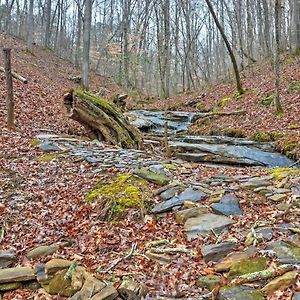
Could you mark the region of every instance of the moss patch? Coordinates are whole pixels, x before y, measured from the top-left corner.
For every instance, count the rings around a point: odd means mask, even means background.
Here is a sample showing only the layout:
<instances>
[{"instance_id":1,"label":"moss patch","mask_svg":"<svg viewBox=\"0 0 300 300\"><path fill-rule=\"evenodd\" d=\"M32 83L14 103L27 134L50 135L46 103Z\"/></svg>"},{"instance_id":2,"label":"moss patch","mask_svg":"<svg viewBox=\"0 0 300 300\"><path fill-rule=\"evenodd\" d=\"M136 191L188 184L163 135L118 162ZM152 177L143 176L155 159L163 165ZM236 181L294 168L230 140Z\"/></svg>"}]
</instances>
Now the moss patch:
<instances>
[{"instance_id":1,"label":"moss patch","mask_svg":"<svg viewBox=\"0 0 300 300\"><path fill-rule=\"evenodd\" d=\"M102 200L107 203L112 203L110 208L113 213L120 213L129 208L140 207L144 206L146 201L148 200L148 195L146 190L145 192L145 188L148 184L147 181L140 179L136 177L131 174L122 174L113 177L107 183L99 182L94 189L93 189L85 196L85 200L90 202L95 201L101 201Z\"/></svg>"},{"instance_id":2,"label":"moss patch","mask_svg":"<svg viewBox=\"0 0 300 300\"><path fill-rule=\"evenodd\" d=\"M300 176L300 171L299 169L285 168L274 168L276 169L272 169L271 172L276 180L280 180L292 174L299 174Z\"/></svg>"},{"instance_id":3,"label":"moss patch","mask_svg":"<svg viewBox=\"0 0 300 300\"><path fill-rule=\"evenodd\" d=\"M40 140L36 139L34 139L33 141L32 139L31 146L35 147L42 143Z\"/></svg>"},{"instance_id":4,"label":"moss patch","mask_svg":"<svg viewBox=\"0 0 300 300\"><path fill-rule=\"evenodd\" d=\"M220 108L224 108L226 105L231 99L231 97L224 97L226 98L221 99L217 102L217 106Z\"/></svg>"},{"instance_id":5,"label":"moss patch","mask_svg":"<svg viewBox=\"0 0 300 300\"><path fill-rule=\"evenodd\" d=\"M47 162L58 159L60 157L65 155L61 153L60 154L56 154L41 156L35 159L39 162Z\"/></svg>"},{"instance_id":6,"label":"moss patch","mask_svg":"<svg viewBox=\"0 0 300 300\"><path fill-rule=\"evenodd\" d=\"M288 94L289 93L292 93L296 91L300 90L300 81L296 81L291 83L290 83L287 89Z\"/></svg>"},{"instance_id":7,"label":"moss patch","mask_svg":"<svg viewBox=\"0 0 300 300\"><path fill-rule=\"evenodd\" d=\"M262 131L258 131L252 135L251 138L252 140L260 142L269 142L273 140L272 134L267 132Z\"/></svg>"},{"instance_id":8,"label":"moss patch","mask_svg":"<svg viewBox=\"0 0 300 300\"><path fill-rule=\"evenodd\" d=\"M274 97L274 95L268 95L262 99L260 103L261 103L262 106L269 107L273 101Z\"/></svg>"},{"instance_id":9,"label":"moss patch","mask_svg":"<svg viewBox=\"0 0 300 300\"><path fill-rule=\"evenodd\" d=\"M223 133L223 135L231 137L242 138L246 137L246 134L244 130L243 129L235 128L228 128L224 129L222 133Z\"/></svg>"},{"instance_id":10,"label":"moss patch","mask_svg":"<svg viewBox=\"0 0 300 300\"><path fill-rule=\"evenodd\" d=\"M267 258L263 257L256 257L254 258L250 258L246 260L242 260L235 263L231 266L229 274L230 277L235 277L243 275L260 271L265 270L267 267Z\"/></svg>"}]
</instances>

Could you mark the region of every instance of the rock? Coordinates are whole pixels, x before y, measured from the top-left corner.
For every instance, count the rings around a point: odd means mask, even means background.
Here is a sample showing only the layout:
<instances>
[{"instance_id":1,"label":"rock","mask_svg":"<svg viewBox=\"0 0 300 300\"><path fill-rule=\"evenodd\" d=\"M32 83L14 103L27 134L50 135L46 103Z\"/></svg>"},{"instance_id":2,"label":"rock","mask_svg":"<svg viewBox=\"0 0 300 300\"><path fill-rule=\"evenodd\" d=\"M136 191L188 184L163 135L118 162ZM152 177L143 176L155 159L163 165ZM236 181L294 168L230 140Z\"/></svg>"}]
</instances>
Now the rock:
<instances>
[{"instance_id":1,"label":"rock","mask_svg":"<svg viewBox=\"0 0 300 300\"><path fill-rule=\"evenodd\" d=\"M237 262L244 260L246 260L254 255L258 252L257 248L256 248L252 246L243 252L237 253L232 253L230 254L219 262L219 263L216 264L214 268L215 268L216 272L221 272L228 271L231 267L231 266Z\"/></svg>"},{"instance_id":2,"label":"rock","mask_svg":"<svg viewBox=\"0 0 300 300\"><path fill-rule=\"evenodd\" d=\"M273 229L270 227L261 227L263 228L259 228L256 230L257 234L261 235L261 236L264 240L269 241L273 238Z\"/></svg>"},{"instance_id":3,"label":"rock","mask_svg":"<svg viewBox=\"0 0 300 300\"><path fill-rule=\"evenodd\" d=\"M165 166L163 165L151 165L149 168L150 171L155 173L158 174L162 174L166 175Z\"/></svg>"},{"instance_id":4,"label":"rock","mask_svg":"<svg viewBox=\"0 0 300 300\"><path fill-rule=\"evenodd\" d=\"M177 192L180 188L179 186L175 186L177 187L173 187L165 191L160 194L160 198L164 201L168 200L175 196Z\"/></svg>"},{"instance_id":5,"label":"rock","mask_svg":"<svg viewBox=\"0 0 300 300\"><path fill-rule=\"evenodd\" d=\"M95 278L90 274L86 274L84 283L81 290L76 293L72 296L71 300L76 300L89 299L94 295L102 290L106 287L106 284L103 282Z\"/></svg>"},{"instance_id":6,"label":"rock","mask_svg":"<svg viewBox=\"0 0 300 300\"><path fill-rule=\"evenodd\" d=\"M50 275L56 273L56 272L61 270L68 269L72 263L72 262L67 260L56 258L49 261L45 264L45 271L47 275Z\"/></svg>"},{"instance_id":7,"label":"rock","mask_svg":"<svg viewBox=\"0 0 300 300\"><path fill-rule=\"evenodd\" d=\"M205 262L214 261L212 262L217 262L223 258L228 254L233 251L236 246L236 243L228 242L223 242L225 243L207 245L202 247L201 252Z\"/></svg>"},{"instance_id":8,"label":"rock","mask_svg":"<svg viewBox=\"0 0 300 300\"><path fill-rule=\"evenodd\" d=\"M36 276L38 282L42 284L48 284L49 282L49 278L45 271L45 265L44 263L40 263L36 265L34 269Z\"/></svg>"},{"instance_id":9,"label":"rock","mask_svg":"<svg viewBox=\"0 0 300 300\"><path fill-rule=\"evenodd\" d=\"M166 212L170 210L174 207L176 206L180 206L186 201L190 201L194 202L202 200L206 195L206 194L201 191L190 188L188 188L185 190L177 196L174 197L166 201L159 204L153 208L152 213L159 213Z\"/></svg>"},{"instance_id":10,"label":"rock","mask_svg":"<svg viewBox=\"0 0 300 300\"><path fill-rule=\"evenodd\" d=\"M274 251L276 255L279 260L279 263L283 264L288 263L295 264L299 264L300 262L300 247L294 246L296 245L291 245L287 243L280 241L274 241L276 242L271 242L267 245L266 250L270 250Z\"/></svg>"},{"instance_id":11,"label":"rock","mask_svg":"<svg viewBox=\"0 0 300 300\"><path fill-rule=\"evenodd\" d=\"M71 284L71 280L70 279L65 277L66 271L67 270L61 270L56 273L54 277L50 280L48 290L49 294L53 295L57 295L65 297L71 297L77 290L74 289Z\"/></svg>"},{"instance_id":12,"label":"rock","mask_svg":"<svg viewBox=\"0 0 300 300\"><path fill-rule=\"evenodd\" d=\"M300 292L295 292L293 296L292 300L300 300Z\"/></svg>"},{"instance_id":13,"label":"rock","mask_svg":"<svg viewBox=\"0 0 300 300\"><path fill-rule=\"evenodd\" d=\"M230 225L234 224L236 222L225 216L217 215L209 213L209 214L202 215L197 217L188 219L185 224L184 226L184 230L186 234L187 238L188 241L192 241L191 240L196 238L200 235L204 235L211 232L213 230L217 233L222 231L224 229Z\"/></svg>"},{"instance_id":14,"label":"rock","mask_svg":"<svg viewBox=\"0 0 300 300\"><path fill-rule=\"evenodd\" d=\"M154 253L150 251L146 251L145 255L149 258L155 261L156 261L161 264L167 264L171 262L172 261L172 257L170 255L161 253Z\"/></svg>"},{"instance_id":15,"label":"rock","mask_svg":"<svg viewBox=\"0 0 300 300\"><path fill-rule=\"evenodd\" d=\"M0 284L0 292L2 292L12 290L18 289L22 287L22 283L20 282L14 282L10 283L6 283Z\"/></svg>"},{"instance_id":16,"label":"rock","mask_svg":"<svg viewBox=\"0 0 300 300\"><path fill-rule=\"evenodd\" d=\"M16 253L13 251L0 251L0 269L6 268L9 267L16 261L17 257Z\"/></svg>"},{"instance_id":17,"label":"rock","mask_svg":"<svg viewBox=\"0 0 300 300\"><path fill-rule=\"evenodd\" d=\"M255 258L250 258L243 260L238 261L232 264L230 268L229 275L231 277L235 277L264 270L267 268L267 258L263 257L253 257Z\"/></svg>"},{"instance_id":18,"label":"rock","mask_svg":"<svg viewBox=\"0 0 300 300\"><path fill-rule=\"evenodd\" d=\"M234 195L230 194L225 194L221 199L219 203L212 204L211 207L214 212L225 215L225 216L234 215L242 216L243 215L243 211L240 209L239 202L238 198Z\"/></svg>"},{"instance_id":19,"label":"rock","mask_svg":"<svg viewBox=\"0 0 300 300\"><path fill-rule=\"evenodd\" d=\"M251 189L253 190L262 187L266 187L270 185L271 183L269 181L259 178L254 178L250 179L246 182L241 185L242 188L247 189Z\"/></svg>"},{"instance_id":20,"label":"rock","mask_svg":"<svg viewBox=\"0 0 300 300\"><path fill-rule=\"evenodd\" d=\"M220 289L217 299L218 300L264 300L264 295L259 291L249 287L243 286L225 286Z\"/></svg>"},{"instance_id":21,"label":"rock","mask_svg":"<svg viewBox=\"0 0 300 300\"><path fill-rule=\"evenodd\" d=\"M48 142L44 141L46 142L43 142L37 145L37 147L41 150L45 152L60 151L62 151L62 149L58 146L55 144Z\"/></svg>"},{"instance_id":22,"label":"rock","mask_svg":"<svg viewBox=\"0 0 300 300\"><path fill-rule=\"evenodd\" d=\"M143 169L138 169L133 172L136 175L148 181L162 186L168 184L170 180L166 175L162 174L158 174L146 169L147 168L141 168Z\"/></svg>"},{"instance_id":23,"label":"rock","mask_svg":"<svg viewBox=\"0 0 300 300\"><path fill-rule=\"evenodd\" d=\"M277 277L269 282L261 291L265 294L268 295L278 290L283 291L288 288L292 286L295 282L298 275L297 271L290 271L292 272L288 272L281 276Z\"/></svg>"},{"instance_id":24,"label":"rock","mask_svg":"<svg viewBox=\"0 0 300 300\"><path fill-rule=\"evenodd\" d=\"M118 297L118 291L112 286L114 285L109 284L99 292L94 295L91 299L92 300L113 300Z\"/></svg>"},{"instance_id":25,"label":"rock","mask_svg":"<svg viewBox=\"0 0 300 300\"><path fill-rule=\"evenodd\" d=\"M34 270L30 267L18 267L14 268L2 269L0 271L0 283L4 283L19 282L34 280L35 278Z\"/></svg>"},{"instance_id":26,"label":"rock","mask_svg":"<svg viewBox=\"0 0 300 300\"><path fill-rule=\"evenodd\" d=\"M56 252L59 248L60 247L56 244L52 244L52 245L39 246L31 250L26 254L27 258L31 259L35 259L36 258L50 255Z\"/></svg>"},{"instance_id":27,"label":"rock","mask_svg":"<svg viewBox=\"0 0 300 300\"><path fill-rule=\"evenodd\" d=\"M291 245L298 247L300 247L300 235L298 234L294 234L292 235L287 237L284 241L285 242Z\"/></svg>"},{"instance_id":28,"label":"rock","mask_svg":"<svg viewBox=\"0 0 300 300\"><path fill-rule=\"evenodd\" d=\"M81 266L76 266L72 273L71 286L77 291L81 289L88 275L88 274L85 268Z\"/></svg>"},{"instance_id":29,"label":"rock","mask_svg":"<svg viewBox=\"0 0 300 300\"><path fill-rule=\"evenodd\" d=\"M279 202L284 200L287 199L288 195L286 194L275 194L273 195L269 197L268 196L268 200L274 201L275 202Z\"/></svg>"},{"instance_id":30,"label":"rock","mask_svg":"<svg viewBox=\"0 0 300 300\"><path fill-rule=\"evenodd\" d=\"M204 206L199 206L201 207L196 207L187 209L180 211L178 211L175 215L175 219L178 224L183 224L187 221L186 220L192 217L196 217L202 214L204 214L208 213L208 209Z\"/></svg>"},{"instance_id":31,"label":"rock","mask_svg":"<svg viewBox=\"0 0 300 300\"><path fill-rule=\"evenodd\" d=\"M120 293L120 289L124 289L124 291L128 291L128 290L133 292L135 296L142 297L146 297L146 296L148 293L149 292L147 288L144 284L141 284L136 281L132 278L128 277L123 277L122 283L121 284L118 289L119 295Z\"/></svg>"},{"instance_id":32,"label":"rock","mask_svg":"<svg viewBox=\"0 0 300 300\"><path fill-rule=\"evenodd\" d=\"M209 275L205 276L202 276L197 279L196 284L198 287L202 288L206 288L210 291L211 291L216 287L220 285L221 281L220 277L216 275Z\"/></svg>"},{"instance_id":33,"label":"rock","mask_svg":"<svg viewBox=\"0 0 300 300\"><path fill-rule=\"evenodd\" d=\"M130 290L123 288L119 288L118 290L118 294L121 299L126 300L141 300L142 298L142 297L138 295L134 292L131 290Z\"/></svg>"}]
</instances>

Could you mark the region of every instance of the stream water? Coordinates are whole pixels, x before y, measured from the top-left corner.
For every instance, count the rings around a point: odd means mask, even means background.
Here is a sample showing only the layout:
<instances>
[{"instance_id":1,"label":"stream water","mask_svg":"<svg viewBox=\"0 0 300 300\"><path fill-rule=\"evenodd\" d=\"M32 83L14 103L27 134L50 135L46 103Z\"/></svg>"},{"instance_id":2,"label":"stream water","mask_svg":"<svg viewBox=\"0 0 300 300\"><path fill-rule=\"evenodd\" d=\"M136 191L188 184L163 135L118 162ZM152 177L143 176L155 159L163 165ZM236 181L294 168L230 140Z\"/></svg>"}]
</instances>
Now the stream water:
<instances>
[{"instance_id":1,"label":"stream water","mask_svg":"<svg viewBox=\"0 0 300 300\"><path fill-rule=\"evenodd\" d=\"M294 165L294 161L275 151L272 143L261 143L242 138L234 138L222 136L194 136L188 135L187 131L192 122L201 117L202 113L193 113L177 111L154 111L137 110L127 113L131 123L148 135L161 136L164 134L164 127L166 120L168 125L169 145L174 154L179 158L189 161L248 166L283 167L288 167Z\"/></svg>"}]
</instances>

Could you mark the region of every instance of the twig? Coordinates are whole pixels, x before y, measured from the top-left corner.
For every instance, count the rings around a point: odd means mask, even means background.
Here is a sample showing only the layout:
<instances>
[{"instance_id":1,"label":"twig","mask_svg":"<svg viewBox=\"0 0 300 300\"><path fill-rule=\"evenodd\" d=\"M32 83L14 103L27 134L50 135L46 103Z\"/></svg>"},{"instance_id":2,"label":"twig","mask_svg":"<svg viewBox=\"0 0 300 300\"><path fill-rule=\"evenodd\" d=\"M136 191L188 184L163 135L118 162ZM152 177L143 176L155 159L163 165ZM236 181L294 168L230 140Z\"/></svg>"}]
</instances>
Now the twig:
<instances>
[{"instance_id":1,"label":"twig","mask_svg":"<svg viewBox=\"0 0 300 300\"><path fill-rule=\"evenodd\" d=\"M72 278L73 271L74 271L77 266L77 262L75 261L73 261L67 271L65 275L65 278L67 278L71 280Z\"/></svg>"},{"instance_id":2,"label":"twig","mask_svg":"<svg viewBox=\"0 0 300 300\"><path fill-rule=\"evenodd\" d=\"M145 244L145 248L149 248L154 247L161 245L167 244L171 244L171 242L165 239L161 239L161 240L152 241Z\"/></svg>"},{"instance_id":3,"label":"twig","mask_svg":"<svg viewBox=\"0 0 300 300\"><path fill-rule=\"evenodd\" d=\"M28 82L28 80L20 75L14 72L11 72L13 78L14 78L24 83L25 84L29 83ZM5 70L3 67L2 67L0 67L0 72L3 72L4 74Z\"/></svg>"},{"instance_id":4,"label":"twig","mask_svg":"<svg viewBox=\"0 0 300 300\"><path fill-rule=\"evenodd\" d=\"M289 166L288 168L291 168L295 166L299 163L300 163L300 159L298 160L294 163Z\"/></svg>"},{"instance_id":5,"label":"twig","mask_svg":"<svg viewBox=\"0 0 300 300\"><path fill-rule=\"evenodd\" d=\"M134 251L136 250L137 244L138 243L133 243L131 247L131 249L129 253L123 257L118 259L114 261L110 267L103 271L103 273L105 273L110 271L122 261L129 258L134 255ZM95 271L98 272L99 272L99 268Z\"/></svg>"}]
</instances>

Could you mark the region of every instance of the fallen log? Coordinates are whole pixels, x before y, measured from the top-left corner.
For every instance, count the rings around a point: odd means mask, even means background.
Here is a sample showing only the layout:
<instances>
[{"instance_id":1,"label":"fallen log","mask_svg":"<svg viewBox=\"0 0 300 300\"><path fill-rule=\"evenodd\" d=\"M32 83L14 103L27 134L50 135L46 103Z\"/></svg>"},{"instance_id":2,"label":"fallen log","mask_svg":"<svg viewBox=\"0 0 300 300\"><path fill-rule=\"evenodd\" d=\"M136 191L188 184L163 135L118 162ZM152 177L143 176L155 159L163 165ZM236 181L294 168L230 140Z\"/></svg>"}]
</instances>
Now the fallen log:
<instances>
[{"instance_id":1,"label":"fallen log","mask_svg":"<svg viewBox=\"0 0 300 300\"><path fill-rule=\"evenodd\" d=\"M28 82L28 80L22 76L15 72L11 72L13 78L14 78L24 83L25 84L29 83ZM0 72L5 73L5 69L2 67L0 67Z\"/></svg>"},{"instance_id":2,"label":"fallen log","mask_svg":"<svg viewBox=\"0 0 300 300\"><path fill-rule=\"evenodd\" d=\"M124 148L131 148L140 149L142 146L142 133L135 127L129 124L129 122L119 109L114 105L96 96L85 91L77 90L70 90L63 95L63 103L68 117L81 123L88 131L90 138L95 139L95 138L105 143L113 145L117 145Z\"/></svg>"}]
</instances>

